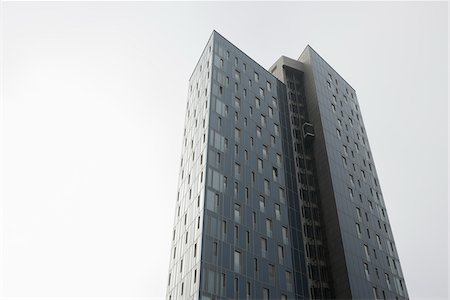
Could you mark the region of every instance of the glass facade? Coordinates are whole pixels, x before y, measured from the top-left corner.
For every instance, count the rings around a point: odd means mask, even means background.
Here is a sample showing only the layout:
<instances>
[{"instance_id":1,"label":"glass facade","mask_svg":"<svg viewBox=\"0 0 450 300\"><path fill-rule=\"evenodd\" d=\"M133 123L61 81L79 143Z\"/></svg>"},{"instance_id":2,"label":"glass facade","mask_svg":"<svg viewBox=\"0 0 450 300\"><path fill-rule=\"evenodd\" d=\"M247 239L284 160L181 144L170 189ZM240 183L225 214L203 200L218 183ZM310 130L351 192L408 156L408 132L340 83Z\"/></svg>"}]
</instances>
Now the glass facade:
<instances>
[{"instance_id":1,"label":"glass facade","mask_svg":"<svg viewBox=\"0 0 450 300\"><path fill-rule=\"evenodd\" d=\"M268 72L214 30L190 79L186 116L166 299L288 299L333 298L349 295L354 298L373 298L375 289L380 296L406 298L407 294L376 174L354 91L308 46L298 61L281 59Z\"/></svg>"}]
</instances>

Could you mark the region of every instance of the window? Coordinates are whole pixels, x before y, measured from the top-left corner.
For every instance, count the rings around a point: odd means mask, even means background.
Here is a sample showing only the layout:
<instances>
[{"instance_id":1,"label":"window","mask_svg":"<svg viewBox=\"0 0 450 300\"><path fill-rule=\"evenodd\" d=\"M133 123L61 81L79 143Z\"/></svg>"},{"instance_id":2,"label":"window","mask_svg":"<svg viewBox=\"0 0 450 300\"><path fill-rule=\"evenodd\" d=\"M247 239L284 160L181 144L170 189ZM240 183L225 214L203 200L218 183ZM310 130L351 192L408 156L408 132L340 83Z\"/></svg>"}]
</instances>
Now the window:
<instances>
[{"instance_id":1,"label":"window","mask_svg":"<svg viewBox=\"0 0 450 300\"><path fill-rule=\"evenodd\" d=\"M276 136L271 135L270 140L271 138L271 146L274 146L276 142L275 137Z\"/></svg>"},{"instance_id":2,"label":"window","mask_svg":"<svg viewBox=\"0 0 450 300\"><path fill-rule=\"evenodd\" d=\"M370 277L369 268L367 263L362 264L364 265L364 270L366 277L366 279L370 281Z\"/></svg>"},{"instance_id":3,"label":"window","mask_svg":"<svg viewBox=\"0 0 450 300\"><path fill-rule=\"evenodd\" d=\"M377 288L375 287L372 288L374 299L378 299L377 290Z\"/></svg>"},{"instance_id":4,"label":"window","mask_svg":"<svg viewBox=\"0 0 450 300\"><path fill-rule=\"evenodd\" d=\"M370 261L370 258L369 249L367 245L364 245L364 249L366 257L367 260Z\"/></svg>"},{"instance_id":5,"label":"window","mask_svg":"<svg viewBox=\"0 0 450 300\"><path fill-rule=\"evenodd\" d=\"M280 154L277 153L276 155L276 159L278 166L280 166L281 168L282 163L282 159Z\"/></svg>"},{"instance_id":6,"label":"window","mask_svg":"<svg viewBox=\"0 0 450 300\"><path fill-rule=\"evenodd\" d=\"M237 128L235 128L235 140L238 142L240 142L241 137L241 133L239 129Z\"/></svg>"},{"instance_id":7,"label":"window","mask_svg":"<svg viewBox=\"0 0 450 300\"><path fill-rule=\"evenodd\" d=\"M240 82L238 81L240 81L240 72L236 70L235 71L235 77L236 81Z\"/></svg>"},{"instance_id":8,"label":"window","mask_svg":"<svg viewBox=\"0 0 450 300\"><path fill-rule=\"evenodd\" d=\"M269 117L272 118L273 118L273 108L269 106Z\"/></svg>"},{"instance_id":9,"label":"window","mask_svg":"<svg viewBox=\"0 0 450 300\"><path fill-rule=\"evenodd\" d=\"M267 81L266 86L268 91L271 91L272 86L270 82Z\"/></svg>"},{"instance_id":10,"label":"window","mask_svg":"<svg viewBox=\"0 0 450 300\"><path fill-rule=\"evenodd\" d=\"M235 203L234 206L234 221L240 223L241 221L241 208L239 204Z\"/></svg>"},{"instance_id":11,"label":"window","mask_svg":"<svg viewBox=\"0 0 450 300\"><path fill-rule=\"evenodd\" d=\"M234 254L234 271L240 273L241 271L241 253L239 251L235 251Z\"/></svg>"},{"instance_id":12,"label":"window","mask_svg":"<svg viewBox=\"0 0 450 300\"><path fill-rule=\"evenodd\" d=\"M256 72L254 72L254 78L255 82L258 82L259 80L259 74Z\"/></svg>"},{"instance_id":13,"label":"window","mask_svg":"<svg viewBox=\"0 0 450 300\"><path fill-rule=\"evenodd\" d=\"M246 72L246 65L247 64L243 63L243 71Z\"/></svg>"},{"instance_id":14,"label":"window","mask_svg":"<svg viewBox=\"0 0 450 300\"><path fill-rule=\"evenodd\" d=\"M268 300L269 298L269 289L265 288L263 288L263 300Z\"/></svg>"},{"instance_id":15,"label":"window","mask_svg":"<svg viewBox=\"0 0 450 300\"><path fill-rule=\"evenodd\" d=\"M264 159L267 159L268 151L268 147L265 145L263 145L262 150L262 154Z\"/></svg>"},{"instance_id":16,"label":"window","mask_svg":"<svg viewBox=\"0 0 450 300\"><path fill-rule=\"evenodd\" d=\"M215 242L213 244L213 255L216 256L218 255L218 244L219 243Z\"/></svg>"},{"instance_id":17,"label":"window","mask_svg":"<svg viewBox=\"0 0 450 300\"><path fill-rule=\"evenodd\" d=\"M336 108L334 104L331 104L332 111L335 112L336 112Z\"/></svg>"},{"instance_id":18,"label":"window","mask_svg":"<svg viewBox=\"0 0 450 300\"><path fill-rule=\"evenodd\" d=\"M376 238L378 245L378 246L381 251L382 247L381 240L379 235L377 233Z\"/></svg>"},{"instance_id":19,"label":"window","mask_svg":"<svg viewBox=\"0 0 450 300\"><path fill-rule=\"evenodd\" d=\"M261 247L262 257L265 258L267 257L267 239L263 238L261 238Z\"/></svg>"},{"instance_id":20,"label":"window","mask_svg":"<svg viewBox=\"0 0 450 300\"><path fill-rule=\"evenodd\" d=\"M265 96L265 92L263 88L259 88L259 93L261 97L264 97Z\"/></svg>"},{"instance_id":21,"label":"window","mask_svg":"<svg viewBox=\"0 0 450 300\"><path fill-rule=\"evenodd\" d=\"M266 195L270 195L270 184L268 180L266 179L264 179L264 191Z\"/></svg>"},{"instance_id":22,"label":"window","mask_svg":"<svg viewBox=\"0 0 450 300\"><path fill-rule=\"evenodd\" d=\"M265 199L264 197L260 195L259 197L259 201L260 211L263 212L265 211Z\"/></svg>"},{"instance_id":23,"label":"window","mask_svg":"<svg viewBox=\"0 0 450 300\"><path fill-rule=\"evenodd\" d=\"M280 211L280 206L279 204L275 204L275 215L277 220L280 220L281 219L280 214L281 214Z\"/></svg>"},{"instance_id":24,"label":"window","mask_svg":"<svg viewBox=\"0 0 450 300\"><path fill-rule=\"evenodd\" d=\"M238 64L238 59L239 58L235 57L234 62L235 66L239 65Z\"/></svg>"},{"instance_id":25,"label":"window","mask_svg":"<svg viewBox=\"0 0 450 300\"><path fill-rule=\"evenodd\" d=\"M235 163L235 177L239 179L240 178L241 170L241 166L237 163Z\"/></svg>"},{"instance_id":26,"label":"window","mask_svg":"<svg viewBox=\"0 0 450 300\"><path fill-rule=\"evenodd\" d=\"M272 103L275 108L277 107L278 103L277 98L273 97L272 98Z\"/></svg>"},{"instance_id":27,"label":"window","mask_svg":"<svg viewBox=\"0 0 450 300\"><path fill-rule=\"evenodd\" d=\"M261 114L261 125L264 127L266 127L266 117L265 116Z\"/></svg>"},{"instance_id":28,"label":"window","mask_svg":"<svg viewBox=\"0 0 450 300\"><path fill-rule=\"evenodd\" d=\"M266 233L268 237L272 237L272 220L268 219L266 219Z\"/></svg>"},{"instance_id":29,"label":"window","mask_svg":"<svg viewBox=\"0 0 450 300\"><path fill-rule=\"evenodd\" d=\"M279 195L280 201L281 203L285 203L285 191L284 189L280 187L279 190Z\"/></svg>"},{"instance_id":30,"label":"window","mask_svg":"<svg viewBox=\"0 0 450 300\"><path fill-rule=\"evenodd\" d=\"M219 204L219 194L213 192L208 189L206 193L206 209L207 209L216 213L218 212Z\"/></svg>"},{"instance_id":31,"label":"window","mask_svg":"<svg viewBox=\"0 0 450 300\"><path fill-rule=\"evenodd\" d=\"M291 272L287 271L286 272L286 281L287 289L288 291L292 291L292 276Z\"/></svg>"},{"instance_id":32,"label":"window","mask_svg":"<svg viewBox=\"0 0 450 300\"><path fill-rule=\"evenodd\" d=\"M282 234L283 242L286 246L288 243L288 231L287 227L284 227L283 225L282 230Z\"/></svg>"},{"instance_id":33,"label":"window","mask_svg":"<svg viewBox=\"0 0 450 300\"><path fill-rule=\"evenodd\" d=\"M258 172L262 173L263 169L263 160L259 158L258 159L257 163L258 171Z\"/></svg>"},{"instance_id":34,"label":"window","mask_svg":"<svg viewBox=\"0 0 450 300\"><path fill-rule=\"evenodd\" d=\"M259 98L255 97L255 105L257 109L260 109L260 105L261 103Z\"/></svg>"},{"instance_id":35,"label":"window","mask_svg":"<svg viewBox=\"0 0 450 300\"><path fill-rule=\"evenodd\" d=\"M273 168L273 179L276 183L278 180L278 169L274 167Z\"/></svg>"},{"instance_id":36,"label":"window","mask_svg":"<svg viewBox=\"0 0 450 300\"><path fill-rule=\"evenodd\" d=\"M356 207L357 216L359 221L361 221L362 217L361 218L361 213L360 208Z\"/></svg>"},{"instance_id":37,"label":"window","mask_svg":"<svg viewBox=\"0 0 450 300\"><path fill-rule=\"evenodd\" d=\"M284 262L284 250L283 246L278 245L278 260L280 264L283 264Z\"/></svg>"},{"instance_id":38,"label":"window","mask_svg":"<svg viewBox=\"0 0 450 300\"><path fill-rule=\"evenodd\" d=\"M269 264L268 267L269 279L273 284L275 280L275 266L273 264Z\"/></svg>"},{"instance_id":39,"label":"window","mask_svg":"<svg viewBox=\"0 0 450 300\"><path fill-rule=\"evenodd\" d=\"M360 239L361 237L361 229L359 224L357 223L355 223L356 227L357 234Z\"/></svg>"},{"instance_id":40,"label":"window","mask_svg":"<svg viewBox=\"0 0 450 300\"><path fill-rule=\"evenodd\" d=\"M256 133L258 138L261 138L261 127L257 126L256 127Z\"/></svg>"},{"instance_id":41,"label":"window","mask_svg":"<svg viewBox=\"0 0 450 300\"><path fill-rule=\"evenodd\" d=\"M240 99L237 97L235 97L235 107L238 109L240 109Z\"/></svg>"},{"instance_id":42,"label":"window","mask_svg":"<svg viewBox=\"0 0 450 300\"><path fill-rule=\"evenodd\" d=\"M386 273L385 272L385 277L386 283L388 287L389 290L391 290L391 287L389 275Z\"/></svg>"},{"instance_id":43,"label":"window","mask_svg":"<svg viewBox=\"0 0 450 300\"><path fill-rule=\"evenodd\" d=\"M341 138L341 131L338 129L336 129L337 135L340 140Z\"/></svg>"},{"instance_id":44,"label":"window","mask_svg":"<svg viewBox=\"0 0 450 300\"><path fill-rule=\"evenodd\" d=\"M278 136L280 132L279 131L279 125L278 124L274 124L274 129L275 135L277 135Z\"/></svg>"}]
</instances>

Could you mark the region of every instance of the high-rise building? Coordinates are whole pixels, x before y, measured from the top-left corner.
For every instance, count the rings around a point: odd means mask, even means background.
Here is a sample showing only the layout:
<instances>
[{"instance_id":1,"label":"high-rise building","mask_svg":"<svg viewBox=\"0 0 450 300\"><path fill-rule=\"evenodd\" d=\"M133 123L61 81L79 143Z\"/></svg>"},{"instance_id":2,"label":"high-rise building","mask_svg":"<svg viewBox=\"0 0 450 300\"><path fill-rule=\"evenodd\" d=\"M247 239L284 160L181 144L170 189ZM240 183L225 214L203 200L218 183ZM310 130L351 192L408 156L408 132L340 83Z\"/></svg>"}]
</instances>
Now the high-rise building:
<instances>
[{"instance_id":1,"label":"high-rise building","mask_svg":"<svg viewBox=\"0 0 450 300\"><path fill-rule=\"evenodd\" d=\"M267 71L214 30L190 78L186 116L167 290L167 299L220 299L235 298L258 299L408 299L407 291L355 91L338 73L308 45L297 61L283 56Z\"/></svg>"}]
</instances>

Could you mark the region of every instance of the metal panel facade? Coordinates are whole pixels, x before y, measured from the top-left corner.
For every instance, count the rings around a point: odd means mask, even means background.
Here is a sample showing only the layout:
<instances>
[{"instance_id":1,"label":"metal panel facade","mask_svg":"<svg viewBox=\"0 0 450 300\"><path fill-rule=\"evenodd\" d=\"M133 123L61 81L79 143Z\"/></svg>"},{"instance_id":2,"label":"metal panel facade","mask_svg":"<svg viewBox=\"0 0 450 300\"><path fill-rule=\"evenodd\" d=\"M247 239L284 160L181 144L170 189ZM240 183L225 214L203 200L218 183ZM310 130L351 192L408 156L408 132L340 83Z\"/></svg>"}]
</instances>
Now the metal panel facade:
<instances>
[{"instance_id":1,"label":"metal panel facade","mask_svg":"<svg viewBox=\"0 0 450 300\"><path fill-rule=\"evenodd\" d=\"M268 72L214 30L190 79L185 127L167 292L166 299L220 299L237 298L254 299L389 298L408 298L407 293L362 119L355 92L309 45L297 61L282 56Z\"/></svg>"}]
</instances>

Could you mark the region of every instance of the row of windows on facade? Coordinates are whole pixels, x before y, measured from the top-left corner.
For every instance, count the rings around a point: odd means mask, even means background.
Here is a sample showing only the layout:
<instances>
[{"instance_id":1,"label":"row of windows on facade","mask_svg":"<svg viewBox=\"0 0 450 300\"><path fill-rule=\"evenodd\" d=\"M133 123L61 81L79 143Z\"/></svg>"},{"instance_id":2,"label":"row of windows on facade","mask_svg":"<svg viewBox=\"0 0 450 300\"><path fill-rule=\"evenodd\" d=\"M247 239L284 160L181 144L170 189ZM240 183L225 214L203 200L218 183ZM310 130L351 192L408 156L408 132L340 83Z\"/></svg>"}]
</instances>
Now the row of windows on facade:
<instances>
[{"instance_id":1,"label":"row of windows on facade","mask_svg":"<svg viewBox=\"0 0 450 300\"><path fill-rule=\"evenodd\" d=\"M328 74L327 86L330 90L332 88L331 84L333 81L333 77L329 72ZM338 84L339 86L338 81L336 77L334 80L335 86L336 84L335 90L338 95L339 93L339 89L337 88ZM351 98L354 99L355 99L353 92L350 92ZM346 88L346 94L349 95L349 91L347 87ZM347 99L346 95L345 98L346 99Z\"/></svg>"},{"instance_id":2,"label":"row of windows on facade","mask_svg":"<svg viewBox=\"0 0 450 300\"><path fill-rule=\"evenodd\" d=\"M241 250L234 250L234 262L233 271L236 273L244 273L243 266L245 266L244 258ZM261 255L264 259L268 257L268 242L266 238L261 238ZM283 265L285 261L285 251L283 245L278 245L278 264ZM275 265L270 263L267 264L269 277L271 282L275 280ZM212 255L216 257L219 256L219 251L218 242L213 242ZM258 262L258 258L253 257L254 273L258 273L259 266ZM286 239L284 244L287 244L287 229L283 226L283 239ZM250 247L250 235L249 231L246 231L246 239L248 244L247 249ZM183 260L181 258L179 266L179 272L182 273L183 271ZM193 248L193 257L195 258L197 254L197 242ZM287 282L290 282L291 274L287 270ZM176 248L174 248L173 253L173 260L176 256ZM291 284L288 284L288 290L290 291L292 287ZM170 272L168 285L170 285L171 274ZM194 274L194 284L196 279L196 271ZM235 226L235 232L238 232L237 226Z\"/></svg>"},{"instance_id":3,"label":"row of windows on facade","mask_svg":"<svg viewBox=\"0 0 450 300\"><path fill-rule=\"evenodd\" d=\"M362 139L363 144L366 145L365 136L365 131L361 120L357 114L357 120L361 123L357 124L359 125L359 130L362 135L362 137L360 136L358 132L356 132L357 134L358 140ZM348 124L343 122L342 119L344 119L344 113L342 109L341 108L340 113L341 118L337 117L337 120L340 128L344 128L342 124L344 124L347 131L350 131L350 127L349 129ZM348 122L353 129L355 125L352 117L348 117ZM331 101L331 106L332 112L336 114L337 112L336 105L332 102Z\"/></svg>"},{"instance_id":4,"label":"row of windows on facade","mask_svg":"<svg viewBox=\"0 0 450 300\"><path fill-rule=\"evenodd\" d=\"M378 211L378 212L383 221L387 221L386 218L385 214L384 209L378 206L377 205ZM359 221L363 222L362 221L361 209L358 207L356 207L356 213L358 220ZM373 208L373 204L369 199L368 201L371 215L372 214L374 214ZM383 223L384 230L387 236L388 235L389 236L388 228L387 227L386 223ZM379 219L378 218L374 218L377 220L379 230L381 231L382 229L381 223ZM369 223L369 217L367 212L364 212L365 216L366 222Z\"/></svg>"},{"instance_id":5,"label":"row of windows on facade","mask_svg":"<svg viewBox=\"0 0 450 300\"><path fill-rule=\"evenodd\" d=\"M382 197L380 192L376 191L373 187L369 186L369 189L371 198L375 199L377 203L377 205L376 205L379 215L379 216L383 221L387 221L387 217L383 205ZM348 189L350 200L355 200L355 193L353 188L352 187L348 187ZM373 202L369 199L368 198L367 203L369 206L370 212L373 213ZM355 186L354 183L353 175L349 173L350 182L352 186ZM361 193L359 193L359 199L362 204L363 202L363 198ZM357 180L359 189L362 189L362 186L360 180ZM354 171L356 171L355 164L353 164L354 168Z\"/></svg>"},{"instance_id":6,"label":"row of windows on facade","mask_svg":"<svg viewBox=\"0 0 450 300\"><path fill-rule=\"evenodd\" d=\"M224 58L229 61L230 57L230 53L227 49L225 53L224 54L221 46L219 46L217 58L215 56L215 60L216 58L218 62L218 67L219 67L223 69L224 67ZM260 75L257 71L253 70L253 77L255 82L260 82ZM239 62L239 58L236 56L234 56L234 67L238 68L240 63ZM272 91L272 84L270 81L266 81L266 87L268 91ZM247 71L247 64L244 62L242 62L242 70L245 74ZM235 75L236 79L240 79L240 73L241 72L236 69L235 71Z\"/></svg>"},{"instance_id":7,"label":"row of windows on facade","mask_svg":"<svg viewBox=\"0 0 450 300\"><path fill-rule=\"evenodd\" d=\"M211 211L218 213L219 204L219 193L215 193L208 189L206 197L206 208ZM236 203L234 205L234 218L236 222L242 222L242 209L240 204ZM260 195L259 198L259 203L260 211L264 214L266 207L266 200L264 196ZM272 220L267 217L266 224L267 236L272 237ZM275 216L277 220L281 220L281 208L280 204L276 203L274 204ZM285 203L285 196L283 188L279 188L279 196L281 203ZM283 240L287 241L287 228L282 228ZM235 182L234 189L235 197L237 197L238 191L238 184L239 183ZM249 190L246 186L245 191L246 202L248 201L249 195ZM253 212L252 220L255 227L256 227L256 214L257 213ZM185 244L189 243L188 242L188 236L189 232L187 230L185 233ZM185 228L187 225L187 212L184 216L184 222ZM197 229L201 228L200 227L200 216L198 216L197 223ZM200 195L197 198L197 207L200 207ZM178 208L177 216L180 217L180 204ZM173 240L175 240L176 230L173 230ZM267 187L266 193L271 190ZM226 231L226 224L225 222L224 230ZM226 186L226 176L224 183Z\"/></svg>"},{"instance_id":8,"label":"row of windows on facade","mask_svg":"<svg viewBox=\"0 0 450 300\"><path fill-rule=\"evenodd\" d=\"M383 251L384 250L388 250L388 252L391 256L395 256L395 252L394 243L390 240L387 238L385 238L386 242L386 249L383 249L382 242L381 238L379 234L375 234L376 239L379 250ZM355 224L356 228L356 231L358 238L362 239L362 234L361 227L360 223L356 222ZM371 239L371 235L370 231L372 231L368 228L366 228L366 231L367 237L369 240Z\"/></svg>"},{"instance_id":9,"label":"row of windows on facade","mask_svg":"<svg viewBox=\"0 0 450 300\"><path fill-rule=\"evenodd\" d=\"M386 285L389 291L400 294L400 295L404 295L404 290L403 283L402 279L400 279L394 276L394 280L396 288L397 289L394 289L391 282L391 278L388 273L384 273L384 277ZM363 263L364 272L367 280L371 282L375 281L371 278L371 276L368 263ZM377 287L373 287L374 297L375 299L379 299L378 294ZM380 279L380 276L378 268L375 268L375 273L378 280ZM386 299L386 296L384 290L382 291L383 299Z\"/></svg>"},{"instance_id":10,"label":"row of windows on facade","mask_svg":"<svg viewBox=\"0 0 450 300\"><path fill-rule=\"evenodd\" d=\"M220 92L223 92L223 86L227 87L226 88L230 86L230 77L221 73L220 71L217 71L217 81L220 85ZM234 74L234 91L236 94L239 90L239 86L241 83L241 76L239 71L235 69ZM263 98L266 96L266 90L267 89L268 93L272 91L272 85L268 80L266 83L266 88L260 87L258 88L259 96ZM247 87L252 89L253 85L253 81L249 78ZM245 88L243 89L244 97L248 96L247 95L247 89Z\"/></svg>"},{"instance_id":11,"label":"row of windows on facade","mask_svg":"<svg viewBox=\"0 0 450 300\"><path fill-rule=\"evenodd\" d=\"M209 271L207 276L205 276L203 280L204 282L205 290L211 294L215 291L221 290L216 294L223 294L226 288L226 274L224 273L216 274L220 276L219 278L215 278L215 271ZM276 299L287 300L288 298L287 294L281 293L280 298L271 295L271 290L267 287L263 287L261 290L262 295L262 299L267 300L272 299ZM291 293L292 290L292 275L290 271L286 271L285 275L286 281L286 290ZM240 285L239 280L241 279L237 276L234 276L233 280L235 297L239 299L239 293ZM246 289L246 299L252 299L252 292L254 292L252 289L251 282L247 281L245 285ZM214 299L215 296L209 297L206 293L202 295L201 299L207 300ZM183 296L184 294L184 282L182 282L180 286L180 295ZM269 277L272 271L273 273L273 279L275 282L275 270L269 266ZM197 270L194 270L194 285L197 281ZM216 287L217 283L221 285L220 287ZM169 295L169 300L171 299L172 295ZM169 285L170 283L170 273L169 275Z\"/></svg>"}]
</instances>

